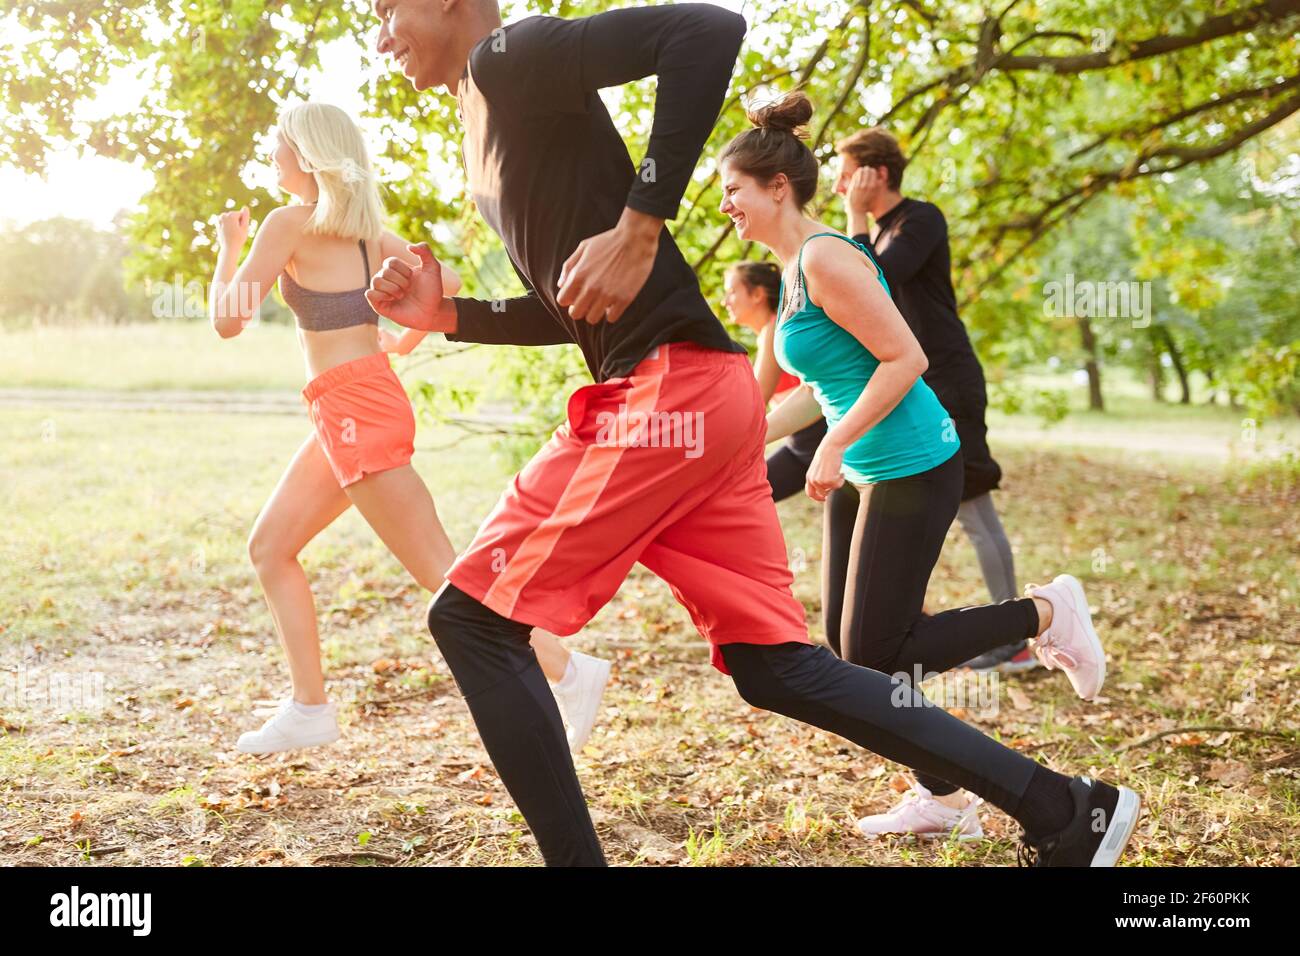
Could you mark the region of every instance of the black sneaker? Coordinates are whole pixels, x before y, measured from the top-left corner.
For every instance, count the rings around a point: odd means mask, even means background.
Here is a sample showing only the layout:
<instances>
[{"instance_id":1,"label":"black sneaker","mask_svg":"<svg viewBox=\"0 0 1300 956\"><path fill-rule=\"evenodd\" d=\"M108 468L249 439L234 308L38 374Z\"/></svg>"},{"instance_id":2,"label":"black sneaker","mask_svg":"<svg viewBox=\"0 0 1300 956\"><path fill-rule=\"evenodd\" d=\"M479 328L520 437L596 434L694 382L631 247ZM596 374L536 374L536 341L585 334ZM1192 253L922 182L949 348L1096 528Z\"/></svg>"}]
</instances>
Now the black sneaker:
<instances>
[{"instance_id":1,"label":"black sneaker","mask_svg":"<svg viewBox=\"0 0 1300 956\"><path fill-rule=\"evenodd\" d=\"M993 649L968 661L960 666L977 671L997 671L1001 673L1012 673L1035 668L1039 662L1025 639L1017 642Z\"/></svg>"},{"instance_id":2,"label":"black sneaker","mask_svg":"<svg viewBox=\"0 0 1300 956\"><path fill-rule=\"evenodd\" d=\"M1130 789L1093 781L1086 777L1076 777L1068 784L1075 808L1074 817L1070 824L1057 833L1041 838L1033 838L1022 832L1022 843L1017 852L1018 864L1024 866L1059 867L1113 867L1133 834L1140 811L1140 798Z\"/></svg>"}]
</instances>

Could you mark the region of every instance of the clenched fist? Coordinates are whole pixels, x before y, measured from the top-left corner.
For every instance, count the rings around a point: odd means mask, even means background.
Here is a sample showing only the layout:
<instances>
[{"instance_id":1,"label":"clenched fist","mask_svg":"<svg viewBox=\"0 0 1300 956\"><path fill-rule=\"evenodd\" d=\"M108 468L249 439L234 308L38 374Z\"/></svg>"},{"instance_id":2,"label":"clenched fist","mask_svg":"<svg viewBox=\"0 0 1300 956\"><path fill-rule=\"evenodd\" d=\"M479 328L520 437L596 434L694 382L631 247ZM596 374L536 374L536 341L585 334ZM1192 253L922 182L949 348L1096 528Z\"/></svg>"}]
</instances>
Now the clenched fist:
<instances>
[{"instance_id":1,"label":"clenched fist","mask_svg":"<svg viewBox=\"0 0 1300 956\"><path fill-rule=\"evenodd\" d=\"M220 214L218 218L218 239L221 247L237 249L241 248L246 240L251 226L249 207L245 206L237 210L230 211Z\"/></svg>"},{"instance_id":2,"label":"clenched fist","mask_svg":"<svg viewBox=\"0 0 1300 956\"><path fill-rule=\"evenodd\" d=\"M408 328L448 333L456 330L454 303L445 298L441 263L433 256L427 242L406 246L420 261L417 267L395 256L386 259L381 270L372 278L370 287L364 295L376 313Z\"/></svg>"}]
</instances>

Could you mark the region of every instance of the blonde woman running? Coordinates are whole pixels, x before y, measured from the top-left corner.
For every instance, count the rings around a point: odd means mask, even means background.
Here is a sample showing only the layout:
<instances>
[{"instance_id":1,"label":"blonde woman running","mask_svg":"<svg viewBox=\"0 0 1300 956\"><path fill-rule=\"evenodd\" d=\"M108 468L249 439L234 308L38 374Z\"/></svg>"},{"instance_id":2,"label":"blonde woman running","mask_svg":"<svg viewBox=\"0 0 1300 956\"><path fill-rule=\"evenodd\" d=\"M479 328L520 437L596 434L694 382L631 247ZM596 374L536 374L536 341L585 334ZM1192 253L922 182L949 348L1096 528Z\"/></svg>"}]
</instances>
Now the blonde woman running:
<instances>
[{"instance_id":1,"label":"blonde woman running","mask_svg":"<svg viewBox=\"0 0 1300 956\"><path fill-rule=\"evenodd\" d=\"M308 543L353 504L414 579L430 592L438 591L455 554L426 486L411 465L416 421L406 392L391 367L388 352L408 353L427 333L410 330L399 336L383 331L363 294L386 257L398 257L417 265L430 254L426 245L411 245L383 226L384 212L361 131L343 110L315 102L288 107L279 117L272 160L279 187L298 200L269 212L242 264L238 261L250 228L248 208L221 214L218 226L219 250L208 310L215 331L224 339L241 333L275 281L295 317L309 381L302 394L315 430L301 445L257 519L249 541L249 552L289 663L293 695L275 705L262 727L238 738L240 752L270 753L329 743L338 739L337 708L325 694L315 608L309 582L297 556ZM609 673L609 662L567 651L552 634L536 629L531 643L561 705L575 751L588 737ZM443 281L459 287L459 277L443 266Z\"/></svg>"}]
</instances>

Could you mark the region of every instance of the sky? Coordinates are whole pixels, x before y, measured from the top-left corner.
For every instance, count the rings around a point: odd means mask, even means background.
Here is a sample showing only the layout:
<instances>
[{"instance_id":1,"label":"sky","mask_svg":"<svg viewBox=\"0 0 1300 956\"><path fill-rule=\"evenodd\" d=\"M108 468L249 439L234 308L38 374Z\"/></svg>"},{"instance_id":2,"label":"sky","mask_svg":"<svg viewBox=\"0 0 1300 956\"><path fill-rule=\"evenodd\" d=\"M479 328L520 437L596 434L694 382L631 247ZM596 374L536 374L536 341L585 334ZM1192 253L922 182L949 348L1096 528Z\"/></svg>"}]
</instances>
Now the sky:
<instances>
[{"instance_id":1,"label":"sky","mask_svg":"<svg viewBox=\"0 0 1300 956\"><path fill-rule=\"evenodd\" d=\"M12 168L0 167L0 195L4 195L4 217L21 223L58 216L86 219L100 226L108 226L119 209L134 205L152 185L153 175L137 166L69 148L49 153L46 177L26 175ZM385 68L381 66L367 70L355 45L349 40L340 40L321 47L321 67L304 73L305 83L302 88L309 91L312 99L334 103L357 117L366 105L358 87ZM139 102L145 80L139 73L118 70L94 100L78 110L78 117L86 119L121 112ZM268 168L266 184L272 182Z\"/></svg>"},{"instance_id":2,"label":"sky","mask_svg":"<svg viewBox=\"0 0 1300 956\"><path fill-rule=\"evenodd\" d=\"M103 228L109 225L118 211L135 205L152 185L152 175L141 168L69 148L49 153L46 177L29 176L11 168L0 167L0 194L3 198L0 217L21 224L60 215L87 220ZM339 40L321 47L321 67L304 73L302 89L308 91L311 99L332 103L359 117L366 104L359 88L388 68L383 64L367 66L352 40ZM147 78L139 72L118 71L94 100L82 106L77 116L87 119L121 112L139 102ZM251 168L250 177L264 185L272 185L269 169ZM716 4L737 11L749 5L743 0L715 0ZM17 28L5 23L6 31ZM506 11L506 20L515 19Z\"/></svg>"}]
</instances>

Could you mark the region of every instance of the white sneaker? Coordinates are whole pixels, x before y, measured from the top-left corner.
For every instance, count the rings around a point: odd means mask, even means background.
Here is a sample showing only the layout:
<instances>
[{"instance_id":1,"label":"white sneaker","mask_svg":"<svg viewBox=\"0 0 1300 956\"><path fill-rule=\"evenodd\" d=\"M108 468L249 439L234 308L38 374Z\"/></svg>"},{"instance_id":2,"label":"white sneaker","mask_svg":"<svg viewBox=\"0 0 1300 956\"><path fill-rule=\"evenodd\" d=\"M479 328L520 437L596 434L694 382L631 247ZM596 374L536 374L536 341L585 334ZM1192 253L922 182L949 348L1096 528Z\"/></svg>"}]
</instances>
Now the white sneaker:
<instances>
[{"instance_id":1,"label":"white sneaker","mask_svg":"<svg viewBox=\"0 0 1300 956\"><path fill-rule=\"evenodd\" d=\"M254 713L260 716L271 715L258 730L244 733L238 738L237 749L244 753L263 754L280 752L330 743L338 739L340 734L337 722L337 706L332 702L326 704L324 709L312 715L301 713L291 697L268 706L256 708Z\"/></svg>"},{"instance_id":2,"label":"white sneaker","mask_svg":"<svg viewBox=\"0 0 1300 956\"><path fill-rule=\"evenodd\" d=\"M949 808L938 801L928 789L914 782L912 790L901 802L887 812L864 817L856 824L862 834L869 837L894 834L911 834L921 838L945 838L954 834L961 841L980 840L984 835L978 811L982 799L974 798L964 809Z\"/></svg>"},{"instance_id":3,"label":"white sneaker","mask_svg":"<svg viewBox=\"0 0 1300 956\"><path fill-rule=\"evenodd\" d=\"M1046 668L1063 670L1080 698L1087 700L1096 697L1103 686L1106 674L1105 653L1091 620L1090 610L1080 582L1071 575L1061 574L1046 586L1030 586L1026 589L1029 596L1047 599L1052 606L1052 623L1045 632L1034 639L1035 653Z\"/></svg>"},{"instance_id":4,"label":"white sneaker","mask_svg":"<svg viewBox=\"0 0 1300 956\"><path fill-rule=\"evenodd\" d=\"M568 672L563 680L551 686L566 726L567 738L572 753L577 754L588 740L594 725L605 688L610 678L611 662L577 652L571 652L572 672Z\"/></svg>"}]
</instances>

